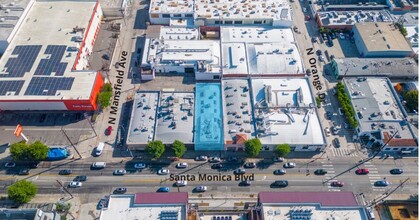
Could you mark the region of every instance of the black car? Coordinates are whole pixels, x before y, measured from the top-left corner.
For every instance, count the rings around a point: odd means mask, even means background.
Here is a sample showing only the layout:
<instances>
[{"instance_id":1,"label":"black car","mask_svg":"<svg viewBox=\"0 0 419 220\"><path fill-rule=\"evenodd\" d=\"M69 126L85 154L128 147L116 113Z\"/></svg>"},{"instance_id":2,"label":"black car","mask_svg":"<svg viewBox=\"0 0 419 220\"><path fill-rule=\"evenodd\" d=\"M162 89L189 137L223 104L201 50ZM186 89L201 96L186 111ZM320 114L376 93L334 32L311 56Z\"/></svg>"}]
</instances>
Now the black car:
<instances>
[{"instance_id":1,"label":"black car","mask_svg":"<svg viewBox=\"0 0 419 220\"><path fill-rule=\"evenodd\" d=\"M251 185L251 181L247 180L243 181L238 184L241 186L250 186Z\"/></svg>"},{"instance_id":2,"label":"black car","mask_svg":"<svg viewBox=\"0 0 419 220\"><path fill-rule=\"evenodd\" d=\"M286 174L286 170L282 169L278 169L274 171L273 174L276 175L282 175Z\"/></svg>"},{"instance_id":3,"label":"black car","mask_svg":"<svg viewBox=\"0 0 419 220\"><path fill-rule=\"evenodd\" d=\"M288 181L286 180L278 180L271 184L271 187L287 187L288 185Z\"/></svg>"},{"instance_id":4,"label":"black car","mask_svg":"<svg viewBox=\"0 0 419 220\"><path fill-rule=\"evenodd\" d=\"M235 170L232 172L236 175L242 175L246 173L245 169L240 168Z\"/></svg>"},{"instance_id":5,"label":"black car","mask_svg":"<svg viewBox=\"0 0 419 220\"><path fill-rule=\"evenodd\" d=\"M230 162L237 162L238 160L238 158L236 157L231 156L229 157L228 157L227 161Z\"/></svg>"},{"instance_id":6,"label":"black car","mask_svg":"<svg viewBox=\"0 0 419 220\"><path fill-rule=\"evenodd\" d=\"M311 75L311 70L310 69L306 69L306 75L309 76Z\"/></svg>"},{"instance_id":7,"label":"black car","mask_svg":"<svg viewBox=\"0 0 419 220\"><path fill-rule=\"evenodd\" d=\"M334 45L333 41L331 40L328 41L328 46L331 47L335 46Z\"/></svg>"},{"instance_id":8,"label":"black car","mask_svg":"<svg viewBox=\"0 0 419 220\"><path fill-rule=\"evenodd\" d=\"M248 162L250 163L246 163L242 166L244 166L244 168L255 168L256 167L256 163L252 162Z\"/></svg>"},{"instance_id":9,"label":"black car","mask_svg":"<svg viewBox=\"0 0 419 220\"><path fill-rule=\"evenodd\" d=\"M312 43L316 43L317 41L316 37L312 37L311 39Z\"/></svg>"},{"instance_id":10,"label":"black car","mask_svg":"<svg viewBox=\"0 0 419 220\"><path fill-rule=\"evenodd\" d=\"M59 173L61 175L68 175L72 174L72 170L68 169L64 169L66 170L60 170Z\"/></svg>"},{"instance_id":11,"label":"black car","mask_svg":"<svg viewBox=\"0 0 419 220\"><path fill-rule=\"evenodd\" d=\"M76 176L73 181L75 181L82 182L87 181L88 177L83 175L84 176Z\"/></svg>"},{"instance_id":12,"label":"black car","mask_svg":"<svg viewBox=\"0 0 419 220\"><path fill-rule=\"evenodd\" d=\"M116 194L122 194L126 193L127 189L128 188L123 187L119 187L115 189L114 192Z\"/></svg>"},{"instance_id":13,"label":"black car","mask_svg":"<svg viewBox=\"0 0 419 220\"><path fill-rule=\"evenodd\" d=\"M29 163L28 166L33 169L37 168L39 165L39 163L37 162L31 162L33 163Z\"/></svg>"},{"instance_id":14,"label":"black car","mask_svg":"<svg viewBox=\"0 0 419 220\"><path fill-rule=\"evenodd\" d=\"M340 148L341 145L339 139L337 138L336 137L333 141L334 144L336 148Z\"/></svg>"},{"instance_id":15,"label":"black car","mask_svg":"<svg viewBox=\"0 0 419 220\"><path fill-rule=\"evenodd\" d=\"M316 55L320 56L321 54L322 56L322 51L321 50L317 50L316 53Z\"/></svg>"},{"instance_id":16,"label":"black car","mask_svg":"<svg viewBox=\"0 0 419 220\"><path fill-rule=\"evenodd\" d=\"M327 119L330 120L332 119L332 115L333 115L331 112L327 111L326 114Z\"/></svg>"},{"instance_id":17,"label":"black car","mask_svg":"<svg viewBox=\"0 0 419 220\"><path fill-rule=\"evenodd\" d=\"M21 169L18 174L19 175L29 175L29 169Z\"/></svg>"},{"instance_id":18,"label":"black car","mask_svg":"<svg viewBox=\"0 0 419 220\"><path fill-rule=\"evenodd\" d=\"M402 174L403 173L403 169L397 168L395 169L390 170L390 173L393 174Z\"/></svg>"},{"instance_id":19,"label":"black car","mask_svg":"<svg viewBox=\"0 0 419 220\"><path fill-rule=\"evenodd\" d=\"M223 165L221 164L214 164L210 167L213 169L222 169L223 167Z\"/></svg>"},{"instance_id":20,"label":"black car","mask_svg":"<svg viewBox=\"0 0 419 220\"><path fill-rule=\"evenodd\" d=\"M327 171L323 169L317 169L314 173L317 175L323 175L327 174Z\"/></svg>"}]
</instances>

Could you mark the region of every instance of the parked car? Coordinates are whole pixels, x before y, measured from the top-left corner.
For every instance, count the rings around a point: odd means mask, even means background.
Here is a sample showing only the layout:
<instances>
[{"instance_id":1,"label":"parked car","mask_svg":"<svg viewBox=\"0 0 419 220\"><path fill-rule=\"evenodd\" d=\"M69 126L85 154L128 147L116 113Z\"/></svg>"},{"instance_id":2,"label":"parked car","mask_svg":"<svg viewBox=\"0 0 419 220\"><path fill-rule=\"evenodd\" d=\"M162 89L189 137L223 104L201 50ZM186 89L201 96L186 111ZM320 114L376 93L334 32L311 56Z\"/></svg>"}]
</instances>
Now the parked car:
<instances>
[{"instance_id":1,"label":"parked car","mask_svg":"<svg viewBox=\"0 0 419 220\"><path fill-rule=\"evenodd\" d=\"M335 126L333 126L332 129L333 135L338 135L339 133L339 129Z\"/></svg>"},{"instance_id":2,"label":"parked car","mask_svg":"<svg viewBox=\"0 0 419 220\"><path fill-rule=\"evenodd\" d=\"M322 33L322 37L325 42L327 39L327 34L326 33Z\"/></svg>"},{"instance_id":3,"label":"parked car","mask_svg":"<svg viewBox=\"0 0 419 220\"><path fill-rule=\"evenodd\" d=\"M188 164L184 162L180 163L179 162L176 166L176 168L187 168L188 166Z\"/></svg>"},{"instance_id":4,"label":"parked car","mask_svg":"<svg viewBox=\"0 0 419 220\"><path fill-rule=\"evenodd\" d=\"M167 175L171 172L167 169L161 168L163 169L158 170L157 174L160 175Z\"/></svg>"},{"instance_id":5,"label":"parked car","mask_svg":"<svg viewBox=\"0 0 419 220\"><path fill-rule=\"evenodd\" d=\"M135 169L142 169L146 168L146 164L144 163L135 163L134 166Z\"/></svg>"},{"instance_id":6,"label":"parked car","mask_svg":"<svg viewBox=\"0 0 419 220\"><path fill-rule=\"evenodd\" d=\"M123 187L119 187L115 189L114 192L116 194L122 194L126 193L127 189L128 188Z\"/></svg>"},{"instance_id":7,"label":"parked car","mask_svg":"<svg viewBox=\"0 0 419 220\"><path fill-rule=\"evenodd\" d=\"M339 33L339 36L341 40L345 40L345 35L343 33Z\"/></svg>"},{"instance_id":8,"label":"parked car","mask_svg":"<svg viewBox=\"0 0 419 220\"><path fill-rule=\"evenodd\" d=\"M328 40L330 41L327 41L329 47L333 47L334 45L334 44L332 40Z\"/></svg>"},{"instance_id":9,"label":"parked car","mask_svg":"<svg viewBox=\"0 0 419 220\"><path fill-rule=\"evenodd\" d=\"M317 38L316 37L312 37L311 39L312 43L316 43L317 42Z\"/></svg>"},{"instance_id":10,"label":"parked car","mask_svg":"<svg viewBox=\"0 0 419 220\"><path fill-rule=\"evenodd\" d=\"M318 56L322 55L322 51L320 49L316 51L316 55L318 55Z\"/></svg>"},{"instance_id":11,"label":"parked car","mask_svg":"<svg viewBox=\"0 0 419 220\"><path fill-rule=\"evenodd\" d=\"M84 175L80 176L76 176L73 180L73 181L82 182L89 180L88 179L88 177Z\"/></svg>"},{"instance_id":12,"label":"parked car","mask_svg":"<svg viewBox=\"0 0 419 220\"><path fill-rule=\"evenodd\" d=\"M355 171L356 173L356 174L360 175L364 175L369 173L369 170L366 168L361 168Z\"/></svg>"},{"instance_id":13,"label":"parked car","mask_svg":"<svg viewBox=\"0 0 419 220\"><path fill-rule=\"evenodd\" d=\"M170 188L168 187L161 187L156 191L159 192L170 192Z\"/></svg>"},{"instance_id":14,"label":"parked car","mask_svg":"<svg viewBox=\"0 0 419 220\"><path fill-rule=\"evenodd\" d=\"M187 181L183 181L179 180L181 181L176 181L175 184L175 186L182 187L187 186Z\"/></svg>"},{"instance_id":15,"label":"parked car","mask_svg":"<svg viewBox=\"0 0 419 220\"><path fill-rule=\"evenodd\" d=\"M303 12L306 13L307 11L307 10L304 6L303 8Z\"/></svg>"},{"instance_id":16,"label":"parked car","mask_svg":"<svg viewBox=\"0 0 419 220\"><path fill-rule=\"evenodd\" d=\"M328 111L326 113L326 118L329 120L333 119L332 118L333 113L332 113Z\"/></svg>"},{"instance_id":17,"label":"parked car","mask_svg":"<svg viewBox=\"0 0 419 220\"><path fill-rule=\"evenodd\" d=\"M71 188L78 188L82 186L82 183L77 181L73 181L69 183L68 187Z\"/></svg>"},{"instance_id":18,"label":"parked car","mask_svg":"<svg viewBox=\"0 0 419 220\"><path fill-rule=\"evenodd\" d=\"M198 156L194 159L197 161L207 161L208 159L208 157L206 156L200 155L202 156Z\"/></svg>"},{"instance_id":19,"label":"parked car","mask_svg":"<svg viewBox=\"0 0 419 220\"><path fill-rule=\"evenodd\" d=\"M214 164L210 167L213 169L219 169L223 168L223 165L219 163L218 164Z\"/></svg>"},{"instance_id":20,"label":"parked car","mask_svg":"<svg viewBox=\"0 0 419 220\"><path fill-rule=\"evenodd\" d=\"M230 162L238 162L238 158L233 156L229 156L231 157L228 157L227 161Z\"/></svg>"},{"instance_id":21,"label":"parked car","mask_svg":"<svg viewBox=\"0 0 419 220\"><path fill-rule=\"evenodd\" d=\"M276 181L273 183L271 185L272 188L279 187L287 187L288 185L288 181L286 180L280 180Z\"/></svg>"},{"instance_id":22,"label":"parked car","mask_svg":"<svg viewBox=\"0 0 419 220\"><path fill-rule=\"evenodd\" d=\"M221 162L221 158L217 157L212 157L208 160L210 163L214 163Z\"/></svg>"},{"instance_id":23,"label":"parked car","mask_svg":"<svg viewBox=\"0 0 419 220\"><path fill-rule=\"evenodd\" d=\"M107 136L111 135L113 128L112 130L112 126L108 126L105 131L105 135Z\"/></svg>"},{"instance_id":24,"label":"parked car","mask_svg":"<svg viewBox=\"0 0 419 220\"><path fill-rule=\"evenodd\" d=\"M245 169L239 168L235 170L232 172L236 175L241 175L246 173Z\"/></svg>"},{"instance_id":25,"label":"parked car","mask_svg":"<svg viewBox=\"0 0 419 220\"><path fill-rule=\"evenodd\" d=\"M306 69L306 74L307 76L311 76L311 69Z\"/></svg>"},{"instance_id":26,"label":"parked car","mask_svg":"<svg viewBox=\"0 0 419 220\"><path fill-rule=\"evenodd\" d=\"M384 180L379 180L375 182L374 185L375 186L381 187L385 187L389 185L390 183L388 181Z\"/></svg>"},{"instance_id":27,"label":"parked car","mask_svg":"<svg viewBox=\"0 0 419 220\"><path fill-rule=\"evenodd\" d=\"M16 163L12 162L7 162L6 164L5 162L5 167L8 168L12 168L16 166Z\"/></svg>"},{"instance_id":28,"label":"parked car","mask_svg":"<svg viewBox=\"0 0 419 220\"><path fill-rule=\"evenodd\" d=\"M63 169L65 170L60 170L59 173L59 175L68 175L72 174L72 170L68 169Z\"/></svg>"},{"instance_id":29,"label":"parked car","mask_svg":"<svg viewBox=\"0 0 419 220\"><path fill-rule=\"evenodd\" d=\"M29 169L23 169L19 170L18 176L19 175L29 175L30 171Z\"/></svg>"},{"instance_id":30,"label":"parked car","mask_svg":"<svg viewBox=\"0 0 419 220\"><path fill-rule=\"evenodd\" d=\"M282 175L286 174L286 170L282 169L276 169L278 170L274 170L273 174L276 175Z\"/></svg>"},{"instance_id":31,"label":"parked car","mask_svg":"<svg viewBox=\"0 0 419 220\"><path fill-rule=\"evenodd\" d=\"M122 169L118 169L114 171L113 174L116 175L125 175L126 174L126 170Z\"/></svg>"},{"instance_id":32,"label":"parked car","mask_svg":"<svg viewBox=\"0 0 419 220\"><path fill-rule=\"evenodd\" d=\"M341 145L339 139L338 138L334 138L333 143L336 148L340 148Z\"/></svg>"},{"instance_id":33,"label":"parked car","mask_svg":"<svg viewBox=\"0 0 419 220\"><path fill-rule=\"evenodd\" d=\"M404 172L403 169L397 168L390 170L390 173L393 174L402 174Z\"/></svg>"},{"instance_id":34,"label":"parked car","mask_svg":"<svg viewBox=\"0 0 419 220\"><path fill-rule=\"evenodd\" d=\"M238 184L241 186L250 186L251 185L251 181L247 180L243 181L242 181Z\"/></svg>"},{"instance_id":35,"label":"parked car","mask_svg":"<svg viewBox=\"0 0 419 220\"><path fill-rule=\"evenodd\" d=\"M336 187L343 187L344 186L344 182L340 181L334 181L336 182L331 182L331 186Z\"/></svg>"},{"instance_id":36,"label":"parked car","mask_svg":"<svg viewBox=\"0 0 419 220\"><path fill-rule=\"evenodd\" d=\"M323 169L319 169L315 170L314 174L317 175L323 175L327 174L327 171Z\"/></svg>"},{"instance_id":37,"label":"parked car","mask_svg":"<svg viewBox=\"0 0 419 220\"><path fill-rule=\"evenodd\" d=\"M331 133L329 127L326 127L325 129L325 133L327 137L331 136Z\"/></svg>"},{"instance_id":38,"label":"parked car","mask_svg":"<svg viewBox=\"0 0 419 220\"><path fill-rule=\"evenodd\" d=\"M319 61L322 62L324 61L324 59L323 55L319 55Z\"/></svg>"},{"instance_id":39,"label":"parked car","mask_svg":"<svg viewBox=\"0 0 419 220\"><path fill-rule=\"evenodd\" d=\"M248 162L250 163L246 163L242 166L245 168L255 168L256 167L256 163L252 162Z\"/></svg>"},{"instance_id":40,"label":"parked car","mask_svg":"<svg viewBox=\"0 0 419 220\"><path fill-rule=\"evenodd\" d=\"M205 186L197 186L195 189L196 192L203 192L207 191L207 187Z\"/></svg>"},{"instance_id":41,"label":"parked car","mask_svg":"<svg viewBox=\"0 0 419 220\"><path fill-rule=\"evenodd\" d=\"M297 165L295 163L289 162L287 163L286 163L282 166L285 168L293 168Z\"/></svg>"}]
</instances>

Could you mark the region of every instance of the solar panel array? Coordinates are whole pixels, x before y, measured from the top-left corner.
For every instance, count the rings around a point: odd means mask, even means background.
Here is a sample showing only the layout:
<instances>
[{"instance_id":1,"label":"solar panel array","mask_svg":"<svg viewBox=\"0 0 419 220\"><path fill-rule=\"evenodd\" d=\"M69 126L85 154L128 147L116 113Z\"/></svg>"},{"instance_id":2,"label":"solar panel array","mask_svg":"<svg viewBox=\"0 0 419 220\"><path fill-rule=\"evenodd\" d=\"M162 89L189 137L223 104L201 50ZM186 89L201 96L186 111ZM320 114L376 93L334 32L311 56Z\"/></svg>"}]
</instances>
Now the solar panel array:
<instances>
[{"instance_id":1,"label":"solar panel array","mask_svg":"<svg viewBox=\"0 0 419 220\"><path fill-rule=\"evenodd\" d=\"M23 80L10 80L8 81L0 81L0 94L1 96L5 96L8 92L15 92L15 95L17 95L19 94L22 87L25 81Z\"/></svg>"},{"instance_id":2,"label":"solar panel array","mask_svg":"<svg viewBox=\"0 0 419 220\"><path fill-rule=\"evenodd\" d=\"M47 59L41 59L37 68L35 71L34 75L51 75L52 71L53 73L54 71L56 76L63 76L68 63L67 62L61 63L62 58L66 50L67 46L63 45L48 45L46 49L44 54L50 54L49 58Z\"/></svg>"},{"instance_id":3,"label":"solar panel array","mask_svg":"<svg viewBox=\"0 0 419 220\"><path fill-rule=\"evenodd\" d=\"M33 77L30 82L25 92L25 95L51 96L54 96L58 90L71 90L71 88L75 78L73 77Z\"/></svg>"},{"instance_id":4,"label":"solar panel array","mask_svg":"<svg viewBox=\"0 0 419 220\"><path fill-rule=\"evenodd\" d=\"M172 210L174 211L169 210L167 211L161 211L160 215L160 219L163 220L177 220L178 218L178 211Z\"/></svg>"},{"instance_id":5,"label":"solar panel array","mask_svg":"<svg viewBox=\"0 0 419 220\"><path fill-rule=\"evenodd\" d=\"M26 74L25 73L30 71L42 47L42 45L19 45L14 48L12 55L18 55L17 57L13 57L9 58L5 65L7 69L8 74L1 74L0 77L22 77Z\"/></svg>"}]
</instances>

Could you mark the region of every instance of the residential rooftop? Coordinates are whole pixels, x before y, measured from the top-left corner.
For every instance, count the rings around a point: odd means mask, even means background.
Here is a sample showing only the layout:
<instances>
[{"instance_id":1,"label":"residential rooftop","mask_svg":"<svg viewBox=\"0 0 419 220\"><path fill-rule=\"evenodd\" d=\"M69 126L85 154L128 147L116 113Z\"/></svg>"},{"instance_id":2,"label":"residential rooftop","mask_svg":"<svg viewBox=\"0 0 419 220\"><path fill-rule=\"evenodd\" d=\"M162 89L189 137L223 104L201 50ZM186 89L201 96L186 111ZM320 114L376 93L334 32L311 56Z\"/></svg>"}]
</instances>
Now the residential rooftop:
<instances>
[{"instance_id":1,"label":"residential rooftop","mask_svg":"<svg viewBox=\"0 0 419 220\"><path fill-rule=\"evenodd\" d=\"M154 202L157 192L152 195L138 195L139 193L134 195L111 195L108 203L108 207L103 209L100 214L100 220L128 219L165 219L164 216L172 216L172 219L181 220L186 220L187 196L186 197L186 202L181 202L175 201L168 203L165 202L166 199L157 199L160 201ZM147 201L143 203L137 201L137 196L144 196L151 199L151 201ZM167 198L173 197L179 197L175 195L170 195L165 194L164 197Z\"/></svg>"},{"instance_id":2,"label":"residential rooftop","mask_svg":"<svg viewBox=\"0 0 419 220\"><path fill-rule=\"evenodd\" d=\"M257 136L263 144L269 144L286 143L294 145L316 145L323 146L325 142L322 130L315 106L313 96L309 87L309 81L305 78L279 78L275 79L254 79L251 81L256 124Z\"/></svg>"},{"instance_id":3,"label":"residential rooftop","mask_svg":"<svg viewBox=\"0 0 419 220\"><path fill-rule=\"evenodd\" d=\"M202 18L219 19L244 19L249 18L256 19L271 18L275 20L291 20L289 5L288 1L284 0L216 0L195 0L195 12L197 18L204 17Z\"/></svg>"},{"instance_id":4,"label":"residential rooftop","mask_svg":"<svg viewBox=\"0 0 419 220\"><path fill-rule=\"evenodd\" d=\"M361 133L366 132L378 131L382 132L380 139L388 139L397 131L398 133L392 141L395 145L400 140L410 140L410 144L416 145L414 141L415 137L409 125L406 121L406 114L403 109L403 107L398 99L390 81L386 78L362 77L346 77L343 80L350 95L352 105L354 109ZM394 144L389 143L389 147ZM387 133L387 138L384 133Z\"/></svg>"},{"instance_id":5,"label":"residential rooftop","mask_svg":"<svg viewBox=\"0 0 419 220\"><path fill-rule=\"evenodd\" d=\"M297 48L291 28L250 27L222 27L221 32L223 63L223 74L243 74L266 75L272 74L283 75L303 73L303 69L300 54ZM276 62L268 62L274 60Z\"/></svg>"},{"instance_id":6,"label":"residential rooftop","mask_svg":"<svg viewBox=\"0 0 419 220\"><path fill-rule=\"evenodd\" d=\"M250 91L248 83L248 80L242 79L232 79L230 80L223 80L222 83L223 108L224 116L224 138L226 144L244 144L241 142L255 137L254 128L254 122L252 114L253 112L252 105L250 99Z\"/></svg>"},{"instance_id":7,"label":"residential rooftop","mask_svg":"<svg viewBox=\"0 0 419 220\"><path fill-rule=\"evenodd\" d=\"M16 25L20 19L24 19L21 17L24 16L24 12L26 9L26 11L30 10L30 6L36 1L26 0L2 0L1 2L0 13L0 19L1 23L0 28L0 41L6 41L6 39L9 43L11 41L13 36L9 36L16 27L17 29Z\"/></svg>"},{"instance_id":8,"label":"residential rooftop","mask_svg":"<svg viewBox=\"0 0 419 220\"><path fill-rule=\"evenodd\" d=\"M418 71L418 67L415 61L411 58L388 58L384 60L377 58L335 58L333 63L336 63L339 76L387 76L391 78L401 78L407 76L412 78L416 78Z\"/></svg>"},{"instance_id":9,"label":"residential rooftop","mask_svg":"<svg viewBox=\"0 0 419 220\"><path fill-rule=\"evenodd\" d=\"M27 17L22 23L0 61L0 95L2 100L44 100L89 99L96 77L98 77L97 71L72 71L72 67L77 58L79 44L74 39L79 38L83 39L83 31L74 32L74 27L84 31L87 27L97 1L35 1L28 12Z\"/></svg>"},{"instance_id":10,"label":"residential rooftop","mask_svg":"<svg viewBox=\"0 0 419 220\"><path fill-rule=\"evenodd\" d=\"M186 144L193 144L193 133L194 111L194 93L172 92L161 92L160 103L157 113L156 135L156 139L160 140L164 143L170 144L174 142L175 140L179 140Z\"/></svg>"},{"instance_id":11,"label":"residential rooftop","mask_svg":"<svg viewBox=\"0 0 419 220\"><path fill-rule=\"evenodd\" d=\"M356 28L361 38L360 40L362 41L366 48L369 52L386 51L386 52L391 51L412 51L411 47L404 37L396 27L391 23L386 23L380 22L376 23L371 22L367 23L357 23L354 28Z\"/></svg>"},{"instance_id":12,"label":"residential rooftop","mask_svg":"<svg viewBox=\"0 0 419 220\"><path fill-rule=\"evenodd\" d=\"M376 11L370 11L361 10L357 11L318 11L317 13L321 22L324 26L349 25L355 25L356 23L385 22L394 22L391 16L386 10Z\"/></svg>"},{"instance_id":13,"label":"residential rooftop","mask_svg":"<svg viewBox=\"0 0 419 220\"><path fill-rule=\"evenodd\" d=\"M146 144L149 142L154 140L155 136L156 115L158 106L159 92L154 92L152 91L148 92L138 91L135 95L132 110L129 128L127 139L127 144Z\"/></svg>"}]
</instances>

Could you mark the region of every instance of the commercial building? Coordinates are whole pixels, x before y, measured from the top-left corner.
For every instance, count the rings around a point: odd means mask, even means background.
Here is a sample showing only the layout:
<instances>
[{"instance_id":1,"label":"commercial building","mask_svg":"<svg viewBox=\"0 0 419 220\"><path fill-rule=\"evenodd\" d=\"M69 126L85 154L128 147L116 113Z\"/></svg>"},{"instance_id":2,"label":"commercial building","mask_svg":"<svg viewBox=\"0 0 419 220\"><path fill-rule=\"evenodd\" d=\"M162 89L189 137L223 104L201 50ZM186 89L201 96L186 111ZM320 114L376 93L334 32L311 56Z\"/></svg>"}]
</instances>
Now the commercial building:
<instances>
[{"instance_id":1,"label":"commercial building","mask_svg":"<svg viewBox=\"0 0 419 220\"><path fill-rule=\"evenodd\" d=\"M154 79L156 74L163 73L167 73L174 74L179 73L194 74L197 80L217 80L221 79L221 70L220 47L219 42L214 40L201 40L187 39L181 40L180 37L176 37L171 40L169 35L169 40L163 40L146 38L142 60L140 67L141 71L141 76L143 80L150 80ZM177 33L176 35L182 35L186 38L187 35ZM194 36L192 32L191 38Z\"/></svg>"},{"instance_id":2,"label":"commercial building","mask_svg":"<svg viewBox=\"0 0 419 220\"><path fill-rule=\"evenodd\" d=\"M196 26L202 26L228 24L253 25L253 24L262 25L269 25L279 27L292 27L292 13L288 1L284 0L279 1L269 0L258 0L254 1L248 0L220 0L216 1L212 0L184 0L178 1L170 0L166 1L152 0L150 6L149 14L150 16L150 22L153 24L170 24L172 20L188 20L188 23L192 23Z\"/></svg>"},{"instance_id":3,"label":"commercial building","mask_svg":"<svg viewBox=\"0 0 419 220\"><path fill-rule=\"evenodd\" d=\"M310 89L308 79L304 78L278 78L276 79L255 79L251 80L254 111L254 115L256 122L256 137L258 137L266 150L273 150L277 145L286 143L291 146L291 150L300 151L320 151L325 147L326 143L322 128L318 117L315 103L312 92Z\"/></svg>"},{"instance_id":4,"label":"commercial building","mask_svg":"<svg viewBox=\"0 0 419 220\"><path fill-rule=\"evenodd\" d=\"M341 79L346 76L351 77L351 76L358 77L379 76L383 76L387 77L391 79L406 80L406 79L417 80L418 76L418 67L416 62L411 58L389 58L384 60L377 58L336 58L331 61L331 65L332 75L337 79Z\"/></svg>"},{"instance_id":5,"label":"commercial building","mask_svg":"<svg viewBox=\"0 0 419 220\"><path fill-rule=\"evenodd\" d=\"M258 205L260 208L261 220L292 219L322 219L326 220L341 219L350 219L365 220L369 219L364 208L358 204L354 195L352 192L260 192L258 198Z\"/></svg>"},{"instance_id":6,"label":"commercial building","mask_svg":"<svg viewBox=\"0 0 419 220\"><path fill-rule=\"evenodd\" d=\"M135 94L126 144L131 150L142 150L147 146L148 142L155 140L159 140L166 144L172 144L175 140L179 140L188 145L193 145L193 140L194 106L194 94L187 92L161 91L163 92L153 91L140 91Z\"/></svg>"},{"instance_id":7,"label":"commercial building","mask_svg":"<svg viewBox=\"0 0 419 220\"><path fill-rule=\"evenodd\" d=\"M413 56L413 52L411 47L404 37L400 32L393 24L380 22L374 23L370 22L368 23L357 23L354 27L352 31L354 35L355 43L359 52L361 57L404 57Z\"/></svg>"},{"instance_id":8,"label":"commercial building","mask_svg":"<svg viewBox=\"0 0 419 220\"><path fill-rule=\"evenodd\" d=\"M185 220L187 219L188 203L188 192L175 192L173 193L141 193L122 195L110 195L107 207L103 208L101 211L99 219L102 220L129 219L168 219Z\"/></svg>"},{"instance_id":9,"label":"commercial building","mask_svg":"<svg viewBox=\"0 0 419 220\"><path fill-rule=\"evenodd\" d=\"M352 106L355 112L355 118L359 124L356 130L359 139L368 147L378 144L382 145L387 144L383 149L384 151L397 153L404 152L410 152L417 151L418 146L417 137L407 119L407 115L391 83L387 78L363 77L347 77L342 80L347 93L351 101Z\"/></svg>"},{"instance_id":10,"label":"commercial building","mask_svg":"<svg viewBox=\"0 0 419 220\"><path fill-rule=\"evenodd\" d=\"M385 10L368 10L352 9L355 11L346 11L348 10L340 11L318 11L316 14L316 21L319 27L325 27L323 28L342 30L351 30L355 24L360 23L389 22L387 23L393 22L391 15Z\"/></svg>"},{"instance_id":11,"label":"commercial building","mask_svg":"<svg viewBox=\"0 0 419 220\"><path fill-rule=\"evenodd\" d=\"M28 5L24 10L9 37L9 43L0 62L0 109L5 110L92 110L96 109L96 102L97 96L103 83L103 79L98 71L85 70L89 67L88 58L91 53L100 25L102 14L99 2L93 1L73 1L30 1Z\"/></svg>"},{"instance_id":12,"label":"commercial building","mask_svg":"<svg viewBox=\"0 0 419 220\"><path fill-rule=\"evenodd\" d=\"M417 219L418 214L418 201L410 200L387 200L378 206L378 208L387 213L389 218L394 219L412 220Z\"/></svg>"},{"instance_id":13,"label":"commercial building","mask_svg":"<svg viewBox=\"0 0 419 220\"><path fill-rule=\"evenodd\" d=\"M222 65L223 77L236 77L240 76L251 77L266 76L270 77L275 76L294 76L304 74L301 58L292 30L288 28L254 27L232 27L227 26L221 27Z\"/></svg>"}]
</instances>

